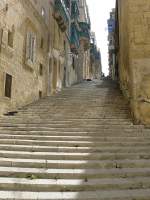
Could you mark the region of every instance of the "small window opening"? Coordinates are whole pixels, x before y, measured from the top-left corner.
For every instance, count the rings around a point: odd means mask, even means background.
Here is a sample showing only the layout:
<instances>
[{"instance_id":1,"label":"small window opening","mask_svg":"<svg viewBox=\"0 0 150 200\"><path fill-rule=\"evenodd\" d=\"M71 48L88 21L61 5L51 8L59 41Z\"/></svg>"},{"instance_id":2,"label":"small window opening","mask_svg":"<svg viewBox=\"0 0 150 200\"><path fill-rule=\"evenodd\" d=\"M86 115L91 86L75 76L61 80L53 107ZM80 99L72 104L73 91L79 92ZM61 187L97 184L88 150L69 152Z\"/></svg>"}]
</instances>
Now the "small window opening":
<instances>
[{"instance_id":1,"label":"small window opening","mask_svg":"<svg viewBox=\"0 0 150 200\"><path fill-rule=\"evenodd\" d=\"M13 38L14 40L13 36L14 36L13 32L9 30L8 33L8 47L9 45L12 49L13 47Z\"/></svg>"},{"instance_id":2,"label":"small window opening","mask_svg":"<svg viewBox=\"0 0 150 200\"><path fill-rule=\"evenodd\" d=\"M12 84L12 76L8 74L6 74L5 85L5 96L9 98L11 98L11 94Z\"/></svg>"},{"instance_id":3,"label":"small window opening","mask_svg":"<svg viewBox=\"0 0 150 200\"><path fill-rule=\"evenodd\" d=\"M41 10L41 14L44 19L45 17L45 9L43 7Z\"/></svg>"},{"instance_id":4,"label":"small window opening","mask_svg":"<svg viewBox=\"0 0 150 200\"><path fill-rule=\"evenodd\" d=\"M44 45L44 39L42 38L41 37L40 48L43 49Z\"/></svg>"},{"instance_id":5,"label":"small window opening","mask_svg":"<svg viewBox=\"0 0 150 200\"><path fill-rule=\"evenodd\" d=\"M75 68L75 58L73 56L72 61L72 66L74 70Z\"/></svg>"},{"instance_id":6,"label":"small window opening","mask_svg":"<svg viewBox=\"0 0 150 200\"><path fill-rule=\"evenodd\" d=\"M42 91L39 91L39 97L41 100L42 96Z\"/></svg>"},{"instance_id":7,"label":"small window opening","mask_svg":"<svg viewBox=\"0 0 150 200\"><path fill-rule=\"evenodd\" d=\"M44 65L40 64L39 73L42 77L43 74L43 66Z\"/></svg>"}]
</instances>

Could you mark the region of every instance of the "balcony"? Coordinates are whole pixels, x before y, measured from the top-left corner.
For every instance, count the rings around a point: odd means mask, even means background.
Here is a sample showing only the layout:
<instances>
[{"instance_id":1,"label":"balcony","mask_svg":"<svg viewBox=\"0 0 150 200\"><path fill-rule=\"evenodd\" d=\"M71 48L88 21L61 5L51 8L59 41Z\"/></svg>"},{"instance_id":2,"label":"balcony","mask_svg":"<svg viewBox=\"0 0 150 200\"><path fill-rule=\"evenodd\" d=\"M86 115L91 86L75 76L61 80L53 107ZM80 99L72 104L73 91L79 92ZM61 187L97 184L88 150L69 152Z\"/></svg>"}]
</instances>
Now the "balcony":
<instances>
[{"instance_id":1,"label":"balcony","mask_svg":"<svg viewBox=\"0 0 150 200\"><path fill-rule=\"evenodd\" d=\"M93 43L91 43L90 46L90 51L91 59L94 60L100 60L101 59L101 55L99 51L97 50L97 46Z\"/></svg>"},{"instance_id":2,"label":"balcony","mask_svg":"<svg viewBox=\"0 0 150 200\"><path fill-rule=\"evenodd\" d=\"M96 58L95 56L96 60L101 60L101 55L99 51L96 52Z\"/></svg>"},{"instance_id":3,"label":"balcony","mask_svg":"<svg viewBox=\"0 0 150 200\"><path fill-rule=\"evenodd\" d=\"M93 60L95 60L97 50L95 45L92 43L90 45L90 52L91 60L95 61Z\"/></svg>"},{"instance_id":4,"label":"balcony","mask_svg":"<svg viewBox=\"0 0 150 200\"><path fill-rule=\"evenodd\" d=\"M110 45L108 46L109 54L116 54L116 50L117 51L115 47L115 45Z\"/></svg>"},{"instance_id":5,"label":"balcony","mask_svg":"<svg viewBox=\"0 0 150 200\"><path fill-rule=\"evenodd\" d=\"M76 0L72 1L71 8L71 16L72 20L77 20L79 16L79 9L78 2L79 1Z\"/></svg>"},{"instance_id":6,"label":"balcony","mask_svg":"<svg viewBox=\"0 0 150 200\"><path fill-rule=\"evenodd\" d=\"M64 2L64 0L55 0L54 5L54 13L53 15L57 22L59 26L63 33L64 32L66 31L68 26L69 26L69 17L70 19L69 13Z\"/></svg>"},{"instance_id":7,"label":"balcony","mask_svg":"<svg viewBox=\"0 0 150 200\"><path fill-rule=\"evenodd\" d=\"M80 22L79 24L80 30L79 34L80 36L80 41L84 43L84 49L86 50L90 48L90 25L88 23L84 22Z\"/></svg>"},{"instance_id":8,"label":"balcony","mask_svg":"<svg viewBox=\"0 0 150 200\"><path fill-rule=\"evenodd\" d=\"M75 53L79 52L78 51L79 45L80 47L79 38L79 33L77 27L75 23L72 23L71 28L71 51Z\"/></svg>"}]
</instances>

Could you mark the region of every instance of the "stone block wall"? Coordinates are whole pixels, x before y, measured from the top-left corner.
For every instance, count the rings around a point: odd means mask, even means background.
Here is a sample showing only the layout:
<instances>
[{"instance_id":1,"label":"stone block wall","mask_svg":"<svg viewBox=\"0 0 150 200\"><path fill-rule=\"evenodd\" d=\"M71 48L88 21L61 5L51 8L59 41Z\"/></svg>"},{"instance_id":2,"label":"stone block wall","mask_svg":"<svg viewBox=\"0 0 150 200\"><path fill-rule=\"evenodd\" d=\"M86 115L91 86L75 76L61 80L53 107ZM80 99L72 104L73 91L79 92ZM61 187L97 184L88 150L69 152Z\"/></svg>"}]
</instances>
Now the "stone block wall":
<instances>
[{"instance_id":1,"label":"stone block wall","mask_svg":"<svg viewBox=\"0 0 150 200\"><path fill-rule=\"evenodd\" d=\"M48 33L47 28L40 18L37 18L38 14L33 8L29 2L15 0L13 5L11 0L6 2L9 4L7 9L4 7L0 14L0 29L3 33L1 37L2 38L0 48L0 96L1 112L5 112L8 110L14 110L19 107L30 103L34 101L38 100L40 95L45 96L47 95L47 86L46 79L48 67L47 58L47 37ZM29 64L26 59L26 43L28 30L34 33L36 37L35 58L34 62ZM5 97L5 90L6 74L12 75L11 98ZM9 31L14 32L13 39L13 47L10 48L8 38ZM40 47L41 38L44 38L43 44L43 48ZM40 65L42 65L42 74L40 74Z\"/></svg>"},{"instance_id":2,"label":"stone block wall","mask_svg":"<svg viewBox=\"0 0 150 200\"><path fill-rule=\"evenodd\" d=\"M119 64L120 84L122 89L125 94L127 90L127 96L130 102L133 116L134 116L136 122L139 123L150 124L150 39L149 35L150 31L150 1L148 0L118 0L119 26L119 49L120 47L119 54Z\"/></svg>"}]
</instances>

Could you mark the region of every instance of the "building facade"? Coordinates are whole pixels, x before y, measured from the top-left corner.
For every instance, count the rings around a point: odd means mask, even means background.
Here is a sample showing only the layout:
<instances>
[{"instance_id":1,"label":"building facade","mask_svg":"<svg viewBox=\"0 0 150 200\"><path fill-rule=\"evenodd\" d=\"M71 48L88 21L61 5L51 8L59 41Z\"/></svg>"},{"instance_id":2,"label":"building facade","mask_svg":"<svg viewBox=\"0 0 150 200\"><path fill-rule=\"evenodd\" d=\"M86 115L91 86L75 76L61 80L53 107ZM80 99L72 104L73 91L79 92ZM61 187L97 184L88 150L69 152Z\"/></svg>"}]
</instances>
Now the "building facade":
<instances>
[{"instance_id":1,"label":"building facade","mask_svg":"<svg viewBox=\"0 0 150 200\"><path fill-rule=\"evenodd\" d=\"M87 0L80 0L79 3L79 30L80 40L79 57L79 68L78 75L79 81L86 79L86 73L88 67L89 69L90 63L90 39L91 25L88 8L86 1Z\"/></svg>"},{"instance_id":2,"label":"building facade","mask_svg":"<svg viewBox=\"0 0 150 200\"><path fill-rule=\"evenodd\" d=\"M107 24L108 22L108 50L109 66L109 77L113 78L112 79L112 80L116 80L117 78L117 71L115 69L116 58L115 53L115 20L116 16L115 9L111 9L113 10L110 13L110 19L109 17Z\"/></svg>"},{"instance_id":3,"label":"building facade","mask_svg":"<svg viewBox=\"0 0 150 200\"><path fill-rule=\"evenodd\" d=\"M95 33L93 32L91 32L91 36L90 49L90 61L89 74L89 78L92 79L100 79L102 75L102 71L101 56L100 49L98 49L96 39Z\"/></svg>"},{"instance_id":4,"label":"building facade","mask_svg":"<svg viewBox=\"0 0 150 200\"><path fill-rule=\"evenodd\" d=\"M46 23L43 19L44 16L40 15L33 5L31 1L8 0L6 1L1 1L0 6L0 68L0 105L1 112L8 110L14 110L14 109L27 104L40 98L48 94L47 79L48 81L48 65L49 67L48 58L48 27Z\"/></svg>"},{"instance_id":5,"label":"building facade","mask_svg":"<svg viewBox=\"0 0 150 200\"><path fill-rule=\"evenodd\" d=\"M90 65L90 20L86 0L30 0L26 1L22 0L1 0L0 3L0 81L0 113L16 110L18 108L38 100L40 98L57 93L59 91L64 87L68 87L76 83L81 81L85 78L86 70Z\"/></svg>"},{"instance_id":6,"label":"building facade","mask_svg":"<svg viewBox=\"0 0 150 200\"><path fill-rule=\"evenodd\" d=\"M132 0L117 0L116 9L116 32L115 36L116 44L116 55L117 59L116 63L119 67L118 71L119 73L119 78L120 86L124 94L129 101L131 106L132 114L134 118L136 123L150 124L150 69L149 65L150 61L150 41L149 37L150 11L149 13L150 1L148 0L140 0L136 1Z\"/></svg>"}]
</instances>

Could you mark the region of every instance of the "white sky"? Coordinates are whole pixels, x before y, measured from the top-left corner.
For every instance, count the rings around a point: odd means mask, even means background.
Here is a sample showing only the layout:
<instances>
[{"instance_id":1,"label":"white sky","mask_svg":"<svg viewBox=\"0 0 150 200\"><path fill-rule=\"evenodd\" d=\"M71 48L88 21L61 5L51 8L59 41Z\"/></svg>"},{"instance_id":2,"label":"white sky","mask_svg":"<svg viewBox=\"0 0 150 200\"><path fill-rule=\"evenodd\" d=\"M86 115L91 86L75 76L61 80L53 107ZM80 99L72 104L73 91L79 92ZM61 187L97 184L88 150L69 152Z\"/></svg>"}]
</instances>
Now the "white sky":
<instances>
[{"instance_id":1,"label":"white sky","mask_svg":"<svg viewBox=\"0 0 150 200\"><path fill-rule=\"evenodd\" d=\"M107 19L109 18L109 14L112 8L114 8L116 0L87 0L87 3L89 7L89 11L91 20L91 28L96 34L96 36L98 48L100 48L102 57L102 63L103 71L107 76L108 74L108 48L107 43L108 45L107 36L108 38L107 25Z\"/></svg>"}]
</instances>

